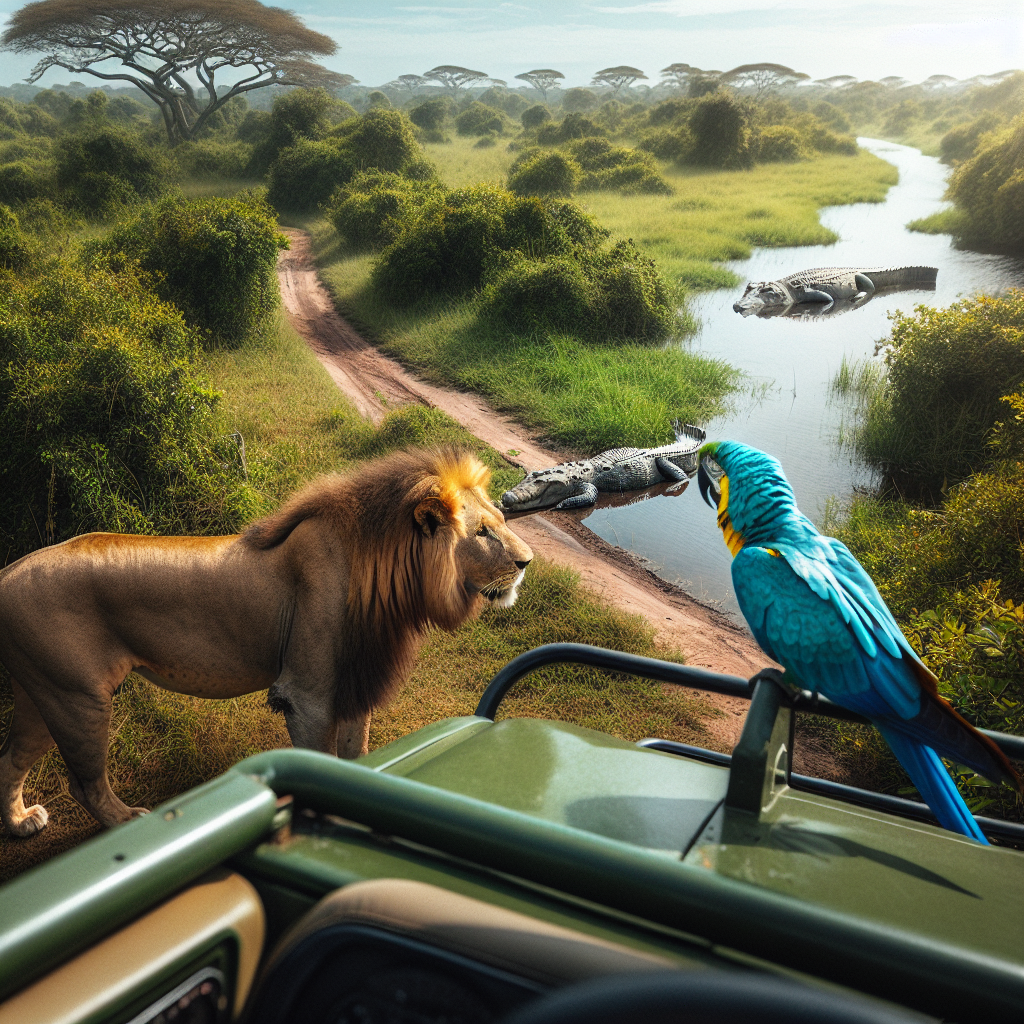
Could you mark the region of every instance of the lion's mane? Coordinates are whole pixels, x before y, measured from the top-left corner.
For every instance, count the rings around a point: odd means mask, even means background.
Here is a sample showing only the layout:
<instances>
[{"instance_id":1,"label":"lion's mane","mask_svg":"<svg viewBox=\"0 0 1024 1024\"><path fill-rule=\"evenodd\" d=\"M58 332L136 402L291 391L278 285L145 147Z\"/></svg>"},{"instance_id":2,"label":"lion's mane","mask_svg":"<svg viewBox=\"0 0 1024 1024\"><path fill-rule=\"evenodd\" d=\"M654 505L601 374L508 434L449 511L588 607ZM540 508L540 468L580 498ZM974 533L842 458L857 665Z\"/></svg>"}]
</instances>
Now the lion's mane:
<instances>
[{"instance_id":1,"label":"lion's mane","mask_svg":"<svg viewBox=\"0 0 1024 1024\"><path fill-rule=\"evenodd\" d=\"M312 521L344 547L350 570L350 584L342 637L323 638L337 649L338 677L351 680L335 694L338 716L350 721L389 701L408 676L424 632L434 625L451 631L478 614L485 600L477 593L469 593L454 556L457 542L466 532L461 510L465 491L475 491L485 502L490 471L470 454L451 448L400 451L343 475L333 474L316 479L298 492L276 512L252 525L243 536L243 542L257 549L269 549L285 541L300 524ZM417 520L417 509L431 510L424 527Z\"/></svg>"}]
</instances>

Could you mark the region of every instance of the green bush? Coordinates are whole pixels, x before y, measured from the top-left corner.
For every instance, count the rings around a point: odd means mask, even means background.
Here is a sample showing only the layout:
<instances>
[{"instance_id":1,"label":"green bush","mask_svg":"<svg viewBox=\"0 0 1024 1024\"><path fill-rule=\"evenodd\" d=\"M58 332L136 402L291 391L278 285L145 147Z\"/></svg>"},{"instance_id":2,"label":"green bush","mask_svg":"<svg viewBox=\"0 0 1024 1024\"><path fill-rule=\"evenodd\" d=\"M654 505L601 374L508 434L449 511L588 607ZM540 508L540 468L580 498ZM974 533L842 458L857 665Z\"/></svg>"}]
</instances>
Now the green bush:
<instances>
[{"instance_id":1,"label":"green bush","mask_svg":"<svg viewBox=\"0 0 1024 1024\"><path fill-rule=\"evenodd\" d=\"M940 139L940 154L942 162L949 164L959 164L971 158L975 153L979 141L984 134L1002 126L1003 120L994 112L988 111L971 121L954 126Z\"/></svg>"},{"instance_id":2,"label":"green bush","mask_svg":"<svg viewBox=\"0 0 1024 1024\"><path fill-rule=\"evenodd\" d=\"M9 270L19 270L30 262L30 249L21 231L18 218L12 210L5 205L0 204L0 266Z\"/></svg>"},{"instance_id":3,"label":"green bush","mask_svg":"<svg viewBox=\"0 0 1024 1024\"><path fill-rule=\"evenodd\" d=\"M518 119L525 110L530 106L530 102L518 92L511 91L501 86L493 86L479 96L479 102L501 111L513 119Z\"/></svg>"},{"instance_id":4,"label":"green bush","mask_svg":"<svg viewBox=\"0 0 1024 1024\"><path fill-rule=\"evenodd\" d=\"M356 167L361 170L375 168L396 173L404 171L407 166L423 156L416 139L412 123L398 110L374 108L368 111L361 117L348 119L332 130L332 136L343 141Z\"/></svg>"},{"instance_id":5,"label":"green bush","mask_svg":"<svg viewBox=\"0 0 1024 1024\"><path fill-rule=\"evenodd\" d=\"M228 446L209 437L210 414L216 398L196 373L197 338L177 309L147 291L144 272L127 264L120 273L98 261L87 268L69 260L49 262L36 278L10 276L0 284L0 427L6 440L0 452L0 532L8 561L39 546L88 531L220 533L236 531L253 510L253 495L242 482Z\"/></svg>"},{"instance_id":6,"label":"green bush","mask_svg":"<svg viewBox=\"0 0 1024 1024\"><path fill-rule=\"evenodd\" d=\"M970 245L993 248L1015 254L1024 254L1024 113L1003 130L987 136L973 157L956 169L950 182L947 195L964 214L962 240Z\"/></svg>"},{"instance_id":7,"label":"green bush","mask_svg":"<svg viewBox=\"0 0 1024 1024\"><path fill-rule=\"evenodd\" d=\"M584 172L580 188L584 191L615 191L625 194L652 194L671 195L674 191L661 175L653 158L646 152L640 150L614 146L605 138L585 138L570 144L569 150Z\"/></svg>"},{"instance_id":8,"label":"green bush","mask_svg":"<svg viewBox=\"0 0 1024 1024\"><path fill-rule=\"evenodd\" d=\"M262 175L285 149L295 146L304 140L321 140L330 128L332 110L339 104L322 88L292 90L276 97L269 116L251 110L242 121L238 129L239 139L255 143L248 169L249 174Z\"/></svg>"},{"instance_id":9,"label":"green bush","mask_svg":"<svg viewBox=\"0 0 1024 1024\"><path fill-rule=\"evenodd\" d=\"M744 110L740 103L726 94L713 93L701 98L695 106L691 115L689 127L693 139L688 161L701 166L729 168L749 166L751 156L749 150L749 135Z\"/></svg>"},{"instance_id":10,"label":"green bush","mask_svg":"<svg viewBox=\"0 0 1024 1024\"><path fill-rule=\"evenodd\" d=\"M688 127L684 125L676 128L660 127L643 130L638 137L637 145L639 149L651 153L659 159L673 161L684 164L689 162L693 146L693 139Z\"/></svg>"},{"instance_id":11,"label":"green bush","mask_svg":"<svg viewBox=\"0 0 1024 1024\"><path fill-rule=\"evenodd\" d=\"M349 149L336 139L316 141L301 138L296 144L281 151L270 166L268 173L268 198L276 209L303 212L315 211L325 202L336 188L348 182L356 172L358 166Z\"/></svg>"},{"instance_id":12,"label":"green bush","mask_svg":"<svg viewBox=\"0 0 1024 1024\"><path fill-rule=\"evenodd\" d=\"M810 128L805 137L810 146L818 152L853 156L857 154L859 148L856 140L853 136L837 133L821 125L817 125Z\"/></svg>"},{"instance_id":13,"label":"green bush","mask_svg":"<svg viewBox=\"0 0 1024 1024\"><path fill-rule=\"evenodd\" d=\"M491 184L449 191L441 202L427 210L398 240L383 251L373 271L373 284L389 302L405 305L443 294L464 294L480 287L486 275L494 272L518 252L540 258L571 253L577 246L594 246L608 234L573 204L545 202L535 197L521 197Z\"/></svg>"},{"instance_id":14,"label":"green bush","mask_svg":"<svg viewBox=\"0 0 1024 1024\"><path fill-rule=\"evenodd\" d=\"M497 274L485 290L480 316L518 333L528 335L562 333L592 341L614 342L629 341L654 342L664 340L678 325L678 318L666 288L652 260L643 256L632 242L621 241L607 251L579 249L570 254L535 260L520 256Z\"/></svg>"},{"instance_id":15,"label":"green bush","mask_svg":"<svg viewBox=\"0 0 1024 1024\"><path fill-rule=\"evenodd\" d=\"M1001 398L1020 389L1024 380L1024 291L1016 290L1001 298L982 297L960 301L943 310L919 306L914 316L896 313L886 353L886 375L883 385L870 402L855 446L864 457L888 472L903 493L935 500L945 488L984 468L992 461L986 443L994 424L1006 415Z\"/></svg>"},{"instance_id":16,"label":"green bush","mask_svg":"<svg viewBox=\"0 0 1024 1024\"><path fill-rule=\"evenodd\" d=\"M544 152L533 155L527 160L516 159L508 176L508 189L519 196L570 196L578 188L582 175L581 168L577 162L559 152Z\"/></svg>"},{"instance_id":17,"label":"green bush","mask_svg":"<svg viewBox=\"0 0 1024 1024\"><path fill-rule=\"evenodd\" d=\"M392 104L388 96L380 90L374 90L367 95L366 100L368 107L375 108L392 109Z\"/></svg>"},{"instance_id":18,"label":"green bush","mask_svg":"<svg viewBox=\"0 0 1024 1024\"><path fill-rule=\"evenodd\" d=\"M520 119L524 129L529 130L536 128L551 120L552 116L550 111L544 104L536 104L523 111Z\"/></svg>"},{"instance_id":19,"label":"green bush","mask_svg":"<svg viewBox=\"0 0 1024 1024\"><path fill-rule=\"evenodd\" d=\"M359 247L381 248L395 241L430 203L442 198L444 190L436 180L425 182L414 181L392 172L372 170L359 173L331 197L326 212L338 233L351 245Z\"/></svg>"},{"instance_id":20,"label":"green bush","mask_svg":"<svg viewBox=\"0 0 1024 1024\"><path fill-rule=\"evenodd\" d=\"M18 205L42 196L49 190L45 181L25 163L7 163L0 166L0 203L10 206Z\"/></svg>"},{"instance_id":21,"label":"green bush","mask_svg":"<svg viewBox=\"0 0 1024 1024\"><path fill-rule=\"evenodd\" d=\"M647 123L653 127L661 127L681 125L687 122L694 106L693 101L684 99L670 99L657 104L647 111Z\"/></svg>"},{"instance_id":22,"label":"green bush","mask_svg":"<svg viewBox=\"0 0 1024 1024\"><path fill-rule=\"evenodd\" d=\"M211 139L203 139L198 141L181 143L173 150L173 157L182 175L194 178L239 178L248 174L251 160L251 148L242 141L228 142Z\"/></svg>"},{"instance_id":23,"label":"green bush","mask_svg":"<svg viewBox=\"0 0 1024 1024\"><path fill-rule=\"evenodd\" d=\"M462 111L455 117L455 125L458 134L462 136L481 136L490 134L499 135L505 134L511 130L513 126L507 116L501 111L474 100Z\"/></svg>"},{"instance_id":24,"label":"green bush","mask_svg":"<svg viewBox=\"0 0 1024 1024\"><path fill-rule=\"evenodd\" d=\"M454 103L446 97L427 100L413 108L409 113L409 117L413 124L422 129L429 131L441 131L451 116L454 109Z\"/></svg>"},{"instance_id":25,"label":"green bush","mask_svg":"<svg viewBox=\"0 0 1024 1024\"><path fill-rule=\"evenodd\" d=\"M803 146L800 134L797 129L789 125L775 124L762 129L756 139L756 147L757 159L761 162L792 162L805 158L807 154Z\"/></svg>"},{"instance_id":26,"label":"green bush","mask_svg":"<svg viewBox=\"0 0 1024 1024\"><path fill-rule=\"evenodd\" d=\"M585 88L575 87L562 92L562 108L568 112L585 112L593 110L598 106L600 101L594 93Z\"/></svg>"},{"instance_id":27,"label":"green bush","mask_svg":"<svg viewBox=\"0 0 1024 1024\"><path fill-rule=\"evenodd\" d=\"M578 113L570 113L560 122L551 122L543 124L537 131L537 140L541 145L552 146L558 145L578 139L589 137L599 137L607 135L605 130L591 120Z\"/></svg>"},{"instance_id":28,"label":"green bush","mask_svg":"<svg viewBox=\"0 0 1024 1024\"><path fill-rule=\"evenodd\" d=\"M153 276L159 296L181 308L190 323L200 330L205 343L236 346L265 333L273 323L278 304L276 253L288 243L276 230L276 216L260 191L246 191L230 199L218 198L183 201L180 197L170 198L145 210L135 221L116 227L107 237L89 246L92 254L113 264L128 259Z\"/></svg>"},{"instance_id":29,"label":"green bush","mask_svg":"<svg viewBox=\"0 0 1024 1024\"><path fill-rule=\"evenodd\" d=\"M145 145L141 138L121 128L107 126L93 131L61 138L56 145L56 170L58 186L66 191L72 204L87 214L103 216L116 209L155 195L159 189L161 168L152 148Z\"/></svg>"}]
</instances>

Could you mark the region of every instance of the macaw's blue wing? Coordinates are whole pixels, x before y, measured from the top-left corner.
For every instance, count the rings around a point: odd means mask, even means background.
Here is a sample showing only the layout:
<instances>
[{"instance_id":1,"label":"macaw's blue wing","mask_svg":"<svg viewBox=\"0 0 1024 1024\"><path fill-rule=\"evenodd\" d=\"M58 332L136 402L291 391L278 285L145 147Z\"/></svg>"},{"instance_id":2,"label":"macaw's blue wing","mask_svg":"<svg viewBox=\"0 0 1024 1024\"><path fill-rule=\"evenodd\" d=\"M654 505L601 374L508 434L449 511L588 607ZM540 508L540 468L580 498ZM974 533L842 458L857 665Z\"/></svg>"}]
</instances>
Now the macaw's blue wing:
<instances>
[{"instance_id":1,"label":"macaw's blue wing","mask_svg":"<svg viewBox=\"0 0 1024 1024\"><path fill-rule=\"evenodd\" d=\"M865 572L843 546L834 563L789 552L780 544L777 555L763 547L745 546L733 561L733 580L738 603L758 643L804 687L872 720L881 730L914 783L945 827L979 838L981 836L935 751L995 781L1005 780L1016 788L1020 785L1012 768L995 745L975 730L937 695L934 677L913 653ZM932 753L921 753L921 747L934 748Z\"/></svg>"}]
</instances>

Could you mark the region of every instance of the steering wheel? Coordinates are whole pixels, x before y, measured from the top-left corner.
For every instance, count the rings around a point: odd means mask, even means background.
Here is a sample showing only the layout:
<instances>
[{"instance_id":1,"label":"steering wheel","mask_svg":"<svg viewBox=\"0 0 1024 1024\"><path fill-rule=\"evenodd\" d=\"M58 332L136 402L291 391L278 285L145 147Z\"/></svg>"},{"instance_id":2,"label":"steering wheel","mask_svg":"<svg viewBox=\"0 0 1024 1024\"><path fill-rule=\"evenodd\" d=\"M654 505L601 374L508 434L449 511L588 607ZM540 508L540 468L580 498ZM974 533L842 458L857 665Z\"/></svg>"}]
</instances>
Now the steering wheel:
<instances>
[{"instance_id":1,"label":"steering wheel","mask_svg":"<svg viewBox=\"0 0 1024 1024\"><path fill-rule=\"evenodd\" d=\"M880 1004L759 975L707 970L620 975L567 987L531 1003L502 1020L501 1024L715 1024L909 1024L929 1019Z\"/></svg>"}]
</instances>

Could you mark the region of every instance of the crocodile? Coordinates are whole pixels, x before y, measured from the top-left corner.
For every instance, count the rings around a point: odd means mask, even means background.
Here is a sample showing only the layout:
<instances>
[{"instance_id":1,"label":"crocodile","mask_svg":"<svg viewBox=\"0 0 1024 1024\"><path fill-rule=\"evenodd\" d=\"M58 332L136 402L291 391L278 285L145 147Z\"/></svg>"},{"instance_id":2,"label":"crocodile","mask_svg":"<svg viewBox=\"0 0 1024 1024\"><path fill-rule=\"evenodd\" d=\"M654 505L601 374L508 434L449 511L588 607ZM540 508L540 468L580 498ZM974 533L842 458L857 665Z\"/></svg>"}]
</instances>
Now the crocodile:
<instances>
[{"instance_id":1,"label":"crocodile","mask_svg":"<svg viewBox=\"0 0 1024 1024\"><path fill-rule=\"evenodd\" d=\"M701 428L687 423L684 427L674 424L677 439L674 443L651 449L619 448L606 451L592 459L562 463L549 469L530 472L518 485L502 495L503 511L513 512L549 508L561 510L586 507L595 503L599 492L620 492L637 490L665 482L684 482L697 471L697 453L706 436Z\"/></svg>"},{"instance_id":2,"label":"crocodile","mask_svg":"<svg viewBox=\"0 0 1024 1024\"><path fill-rule=\"evenodd\" d=\"M765 317L789 314L795 305L814 304L826 312L838 307L853 308L863 304L879 292L913 289L933 290L938 268L917 266L893 268L817 268L788 275L776 281L750 282L739 300L733 304L733 309L745 317L754 314Z\"/></svg>"}]
</instances>

